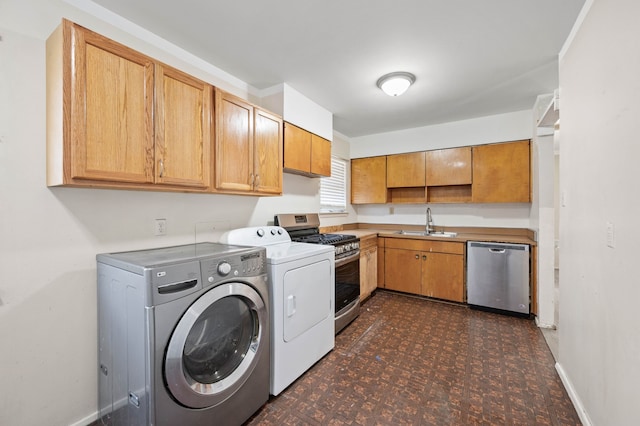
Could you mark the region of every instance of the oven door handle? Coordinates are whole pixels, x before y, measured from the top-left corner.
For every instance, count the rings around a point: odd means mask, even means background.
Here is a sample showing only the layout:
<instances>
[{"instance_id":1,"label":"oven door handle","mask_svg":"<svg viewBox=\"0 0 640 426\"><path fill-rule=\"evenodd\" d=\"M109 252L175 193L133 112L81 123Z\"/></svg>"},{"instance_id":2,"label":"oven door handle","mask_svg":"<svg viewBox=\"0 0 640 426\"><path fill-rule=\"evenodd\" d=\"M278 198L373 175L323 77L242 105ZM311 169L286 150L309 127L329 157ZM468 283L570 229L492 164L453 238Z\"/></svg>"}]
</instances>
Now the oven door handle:
<instances>
[{"instance_id":1,"label":"oven door handle","mask_svg":"<svg viewBox=\"0 0 640 426\"><path fill-rule=\"evenodd\" d=\"M350 252L353 253L346 257L338 259L335 260L335 268L340 267L346 264L355 260L359 259L360 254L360 250L356 250L355 252Z\"/></svg>"}]
</instances>

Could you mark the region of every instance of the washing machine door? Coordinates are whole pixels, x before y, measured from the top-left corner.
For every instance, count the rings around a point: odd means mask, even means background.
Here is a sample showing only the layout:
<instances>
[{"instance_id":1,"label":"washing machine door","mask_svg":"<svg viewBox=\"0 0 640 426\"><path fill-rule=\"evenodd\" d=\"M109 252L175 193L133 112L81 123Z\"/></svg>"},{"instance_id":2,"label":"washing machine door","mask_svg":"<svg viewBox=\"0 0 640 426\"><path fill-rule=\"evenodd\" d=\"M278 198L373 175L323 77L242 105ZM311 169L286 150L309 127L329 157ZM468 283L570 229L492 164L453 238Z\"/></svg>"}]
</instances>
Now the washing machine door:
<instances>
[{"instance_id":1,"label":"washing machine door","mask_svg":"<svg viewBox=\"0 0 640 426\"><path fill-rule=\"evenodd\" d=\"M264 330L268 323L268 314L262 298L251 286L239 282L220 285L207 292L190 306L178 323L169 341L165 358L165 378L170 392L177 401L186 407L199 408L214 406L228 398L243 384L253 371L262 351L268 351L269 341L263 341Z\"/></svg>"}]
</instances>

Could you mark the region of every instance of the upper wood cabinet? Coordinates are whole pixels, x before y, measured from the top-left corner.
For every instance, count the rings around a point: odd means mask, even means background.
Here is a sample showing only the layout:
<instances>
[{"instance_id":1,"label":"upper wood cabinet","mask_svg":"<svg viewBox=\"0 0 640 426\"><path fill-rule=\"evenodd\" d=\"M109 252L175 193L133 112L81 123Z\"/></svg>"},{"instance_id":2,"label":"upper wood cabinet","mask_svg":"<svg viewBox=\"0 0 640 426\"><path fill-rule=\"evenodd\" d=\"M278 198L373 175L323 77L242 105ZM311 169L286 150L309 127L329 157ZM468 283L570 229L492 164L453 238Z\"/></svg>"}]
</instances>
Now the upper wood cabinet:
<instances>
[{"instance_id":1,"label":"upper wood cabinet","mask_svg":"<svg viewBox=\"0 0 640 426\"><path fill-rule=\"evenodd\" d=\"M518 203L531 201L530 186L530 140L454 148L375 157L362 158L352 161L352 204L376 203L413 204L436 203ZM386 191L378 187L384 184ZM385 182L379 173L384 173Z\"/></svg>"},{"instance_id":2,"label":"upper wood cabinet","mask_svg":"<svg viewBox=\"0 0 640 426\"><path fill-rule=\"evenodd\" d=\"M216 189L237 192L249 192L278 194L282 193L282 120L276 116L261 110L243 99L216 88L216 120L215 162L216 166Z\"/></svg>"},{"instance_id":3,"label":"upper wood cabinet","mask_svg":"<svg viewBox=\"0 0 640 426\"><path fill-rule=\"evenodd\" d=\"M211 165L210 148L211 86L64 19L62 25L47 39L47 185L61 185L203 191L211 185L210 173Z\"/></svg>"},{"instance_id":4,"label":"upper wood cabinet","mask_svg":"<svg viewBox=\"0 0 640 426\"><path fill-rule=\"evenodd\" d=\"M212 86L167 66L159 64L156 66L155 139L156 165L155 181L158 183L200 187L209 187L211 180L211 138Z\"/></svg>"},{"instance_id":5,"label":"upper wood cabinet","mask_svg":"<svg viewBox=\"0 0 640 426\"><path fill-rule=\"evenodd\" d=\"M307 131L290 123L284 122L284 171L297 174L314 177L327 176L331 176L331 142Z\"/></svg>"},{"instance_id":6,"label":"upper wood cabinet","mask_svg":"<svg viewBox=\"0 0 640 426\"><path fill-rule=\"evenodd\" d=\"M62 25L47 39L47 57L48 171L47 176L49 185L84 184L89 180L109 182L152 183L154 179L153 99L154 85L154 64L151 59L64 19Z\"/></svg>"},{"instance_id":7,"label":"upper wood cabinet","mask_svg":"<svg viewBox=\"0 0 640 426\"><path fill-rule=\"evenodd\" d=\"M283 157L283 122L281 118L262 109L256 108L254 114L254 171L256 175L254 186L255 190L260 193L278 194L282 194L283 165L282 161Z\"/></svg>"},{"instance_id":8,"label":"upper wood cabinet","mask_svg":"<svg viewBox=\"0 0 640 426\"><path fill-rule=\"evenodd\" d=\"M327 177L331 176L331 142L314 134L311 134L311 175L318 176L323 176Z\"/></svg>"},{"instance_id":9,"label":"upper wood cabinet","mask_svg":"<svg viewBox=\"0 0 640 426\"><path fill-rule=\"evenodd\" d=\"M351 159L351 204L357 204L380 203L386 203L387 199L386 174L386 156L379 156L377 157L370 157L355 159Z\"/></svg>"},{"instance_id":10,"label":"upper wood cabinet","mask_svg":"<svg viewBox=\"0 0 640 426\"><path fill-rule=\"evenodd\" d=\"M515 203L531 201L530 184L530 140L522 140L513 142L473 146L473 170L472 201L478 203Z\"/></svg>"},{"instance_id":11,"label":"upper wood cabinet","mask_svg":"<svg viewBox=\"0 0 640 426\"><path fill-rule=\"evenodd\" d=\"M425 152L414 152L412 153L387 155L387 188L414 187L425 187Z\"/></svg>"},{"instance_id":12,"label":"upper wood cabinet","mask_svg":"<svg viewBox=\"0 0 640 426\"><path fill-rule=\"evenodd\" d=\"M436 186L463 185L472 183L472 152L471 147L461 147L459 148L454 148L426 151L426 186Z\"/></svg>"},{"instance_id":13,"label":"upper wood cabinet","mask_svg":"<svg viewBox=\"0 0 640 426\"><path fill-rule=\"evenodd\" d=\"M216 129L215 150L216 189L239 191L253 191L253 143L254 109L253 105L242 99L218 89L215 90L215 125Z\"/></svg>"}]
</instances>

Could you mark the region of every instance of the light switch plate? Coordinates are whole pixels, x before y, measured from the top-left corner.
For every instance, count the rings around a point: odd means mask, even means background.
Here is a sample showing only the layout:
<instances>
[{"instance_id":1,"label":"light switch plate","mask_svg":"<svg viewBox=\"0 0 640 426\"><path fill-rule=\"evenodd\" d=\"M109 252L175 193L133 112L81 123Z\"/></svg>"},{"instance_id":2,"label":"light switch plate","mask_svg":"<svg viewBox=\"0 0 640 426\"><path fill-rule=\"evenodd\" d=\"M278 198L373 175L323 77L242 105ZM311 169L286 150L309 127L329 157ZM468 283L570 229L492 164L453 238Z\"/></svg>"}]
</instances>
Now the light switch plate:
<instances>
[{"instance_id":1,"label":"light switch plate","mask_svg":"<svg viewBox=\"0 0 640 426\"><path fill-rule=\"evenodd\" d=\"M611 248L615 248L615 228L613 223L609 222L608 221L606 225L607 237L607 246Z\"/></svg>"}]
</instances>

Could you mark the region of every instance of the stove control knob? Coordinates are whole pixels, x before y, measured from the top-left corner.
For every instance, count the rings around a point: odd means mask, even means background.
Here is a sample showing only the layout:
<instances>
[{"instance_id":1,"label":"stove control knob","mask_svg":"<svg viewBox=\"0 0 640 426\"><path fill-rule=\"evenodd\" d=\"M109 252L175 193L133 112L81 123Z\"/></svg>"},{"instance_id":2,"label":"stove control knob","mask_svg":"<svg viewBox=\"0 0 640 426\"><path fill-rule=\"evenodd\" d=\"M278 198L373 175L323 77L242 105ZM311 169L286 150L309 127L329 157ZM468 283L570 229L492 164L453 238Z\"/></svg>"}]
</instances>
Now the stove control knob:
<instances>
[{"instance_id":1,"label":"stove control knob","mask_svg":"<svg viewBox=\"0 0 640 426\"><path fill-rule=\"evenodd\" d=\"M257 234L259 237L263 237L265 234L265 233L264 229L260 228L257 230Z\"/></svg>"},{"instance_id":2,"label":"stove control knob","mask_svg":"<svg viewBox=\"0 0 640 426\"><path fill-rule=\"evenodd\" d=\"M277 231L278 234L281 235L283 234L283 230L280 228L278 228Z\"/></svg>"},{"instance_id":3,"label":"stove control knob","mask_svg":"<svg viewBox=\"0 0 640 426\"><path fill-rule=\"evenodd\" d=\"M275 236L276 235L276 231L275 229L271 229L270 234Z\"/></svg>"},{"instance_id":4,"label":"stove control knob","mask_svg":"<svg viewBox=\"0 0 640 426\"><path fill-rule=\"evenodd\" d=\"M227 262L222 262L218 265L217 269L218 273L222 276L224 276L228 275L231 271L231 265Z\"/></svg>"}]
</instances>

